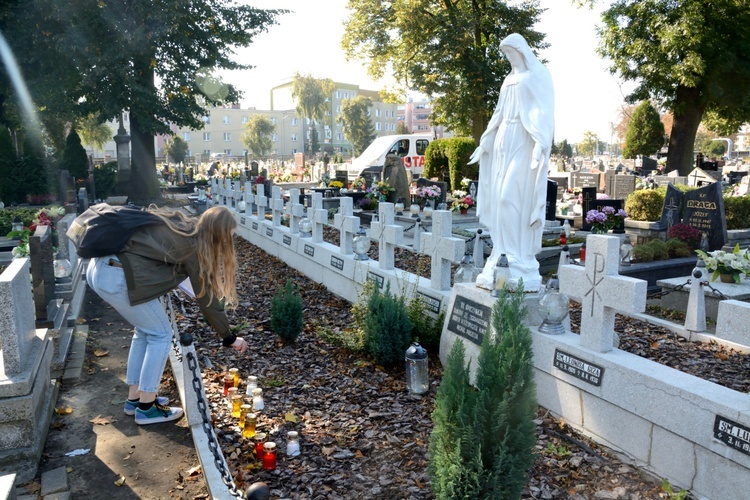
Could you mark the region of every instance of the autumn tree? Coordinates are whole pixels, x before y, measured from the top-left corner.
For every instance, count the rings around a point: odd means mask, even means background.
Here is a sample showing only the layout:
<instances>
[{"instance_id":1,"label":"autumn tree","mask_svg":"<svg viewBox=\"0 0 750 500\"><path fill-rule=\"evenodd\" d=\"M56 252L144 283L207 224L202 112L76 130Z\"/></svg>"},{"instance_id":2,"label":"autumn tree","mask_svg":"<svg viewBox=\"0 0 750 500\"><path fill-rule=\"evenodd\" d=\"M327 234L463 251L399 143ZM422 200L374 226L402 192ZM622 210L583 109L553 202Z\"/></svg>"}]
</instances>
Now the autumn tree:
<instances>
[{"instance_id":1,"label":"autumn tree","mask_svg":"<svg viewBox=\"0 0 750 500\"><path fill-rule=\"evenodd\" d=\"M174 136L166 144L164 152L172 162L177 163L183 162L187 156L189 149L189 144L184 140L178 136Z\"/></svg>"},{"instance_id":2,"label":"autumn tree","mask_svg":"<svg viewBox=\"0 0 750 500\"><path fill-rule=\"evenodd\" d=\"M56 109L82 116L93 114L102 122L116 117L124 110L129 111L132 160L129 195L136 200L146 200L160 196L156 175L154 136L159 133L169 133L169 124L200 129L203 125L201 118L214 105L238 101L239 93L234 87L222 84L211 72L220 69L245 69L251 66L233 60L235 48L249 45L256 36L274 23L281 10L263 10L220 0L195 0L180 2L169 0L131 0L116 2L103 2L95 0L25 0L22 8L14 8L9 19L0 15L0 19L8 25L18 22L14 33L20 35L13 48L28 56L24 61L25 74L36 74L40 66L51 71L41 74L46 81L32 81L31 89L38 107ZM50 80L63 90L50 89Z\"/></svg>"},{"instance_id":3,"label":"autumn tree","mask_svg":"<svg viewBox=\"0 0 750 500\"><path fill-rule=\"evenodd\" d=\"M582 141L577 144L577 151L579 155L586 157L590 157L596 154L597 150L597 146L598 138L596 133L592 131L588 131L584 133L584 137Z\"/></svg>"},{"instance_id":4,"label":"autumn tree","mask_svg":"<svg viewBox=\"0 0 750 500\"><path fill-rule=\"evenodd\" d=\"M644 101L638 105L633 114L629 124L626 136L626 144L622 154L626 158L635 158L639 155L652 156L664 145L664 126L658 112L649 101Z\"/></svg>"},{"instance_id":5,"label":"autumn tree","mask_svg":"<svg viewBox=\"0 0 750 500\"><path fill-rule=\"evenodd\" d=\"M336 120L342 125L344 135L352 145L354 157L360 155L375 138L375 131L369 116L368 112L372 104L371 99L365 96L360 95L353 98L343 99L341 106L341 112Z\"/></svg>"},{"instance_id":6,"label":"autumn tree","mask_svg":"<svg viewBox=\"0 0 750 500\"><path fill-rule=\"evenodd\" d=\"M500 42L511 33L520 33L533 49L545 48L542 34L533 29L542 11L534 1L526 1L512 5L508 2L472 2L465 0L449 2L435 2L427 0L415 0L408 2L382 2L378 0L349 0L348 5L351 14L347 20L342 45L348 58L360 58L368 61L368 73L377 79L387 73L394 77L399 84L432 97L433 109L432 121L434 125L443 125L460 135L471 135L478 141L487 124L496 104L502 82L510 70L510 64L500 51Z\"/></svg>"},{"instance_id":7,"label":"autumn tree","mask_svg":"<svg viewBox=\"0 0 750 500\"><path fill-rule=\"evenodd\" d=\"M674 116L672 131L669 138L668 168L686 176L693 167L693 148L698 127L705 114L712 114L731 124L737 125L750 120L750 93L746 90L750 84L750 36L746 28L750 23L750 11L745 2L736 0L720 0L713 2L702 0L686 0L678 3L668 0L617 0L603 14L604 25L600 32L600 53L612 62L611 71L628 80L637 81L636 89L626 98L632 103L651 98L660 108L671 110Z\"/></svg>"},{"instance_id":8,"label":"autumn tree","mask_svg":"<svg viewBox=\"0 0 750 500\"><path fill-rule=\"evenodd\" d=\"M316 79L311 75L303 76L296 72L293 80L292 87L292 96L295 101L295 111L299 117L307 120L309 124L308 131L308 143L304 150L314 153L315 151L312 147L314 122L323 120L330 104L325 101L330 97L335 87L331 79Z\"/></svg>"},{"instance_id":9,"label":"autumn tree","mask_svg":"<svg viewBox=\"0 0 750 500\"><path fill-rule=\"evenodd\" d=\"M270 153L273 149L273 133L277 130L275 126L267 116L260 114L254 114L243 127L243 131L240 140L255 156L264 156Z\"/></svg>"},{"instance_id":10,"label":"autumn tree","mask_svg":"<svg viewBox=\"0 0 750 500\"><path fill-rule=\"evenodd\" d=\"M396 134L403 135L410 134L412 133L403 121L399 121L396 126Z\"/></svg>"}]
</instances>

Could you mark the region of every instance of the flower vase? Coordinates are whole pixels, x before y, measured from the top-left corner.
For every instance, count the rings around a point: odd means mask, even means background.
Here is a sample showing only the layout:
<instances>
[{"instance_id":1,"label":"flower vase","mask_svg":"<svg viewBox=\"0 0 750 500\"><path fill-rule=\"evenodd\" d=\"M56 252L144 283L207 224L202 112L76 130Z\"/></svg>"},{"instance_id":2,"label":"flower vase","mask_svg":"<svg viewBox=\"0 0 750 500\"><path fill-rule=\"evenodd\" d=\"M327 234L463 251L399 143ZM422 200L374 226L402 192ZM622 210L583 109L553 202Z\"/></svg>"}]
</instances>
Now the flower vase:
<instances>
[{"instance_id":1,"label":"flower vase","mask_svg":"<svg viewBox=\"0 0 750 500\"><path fill-rule=\"evenodd\" d=\"M468 213L468 209L461 208L460 210L460 214L465 215Z\"/></svg>"},{"instance_id":2,"label":"flower vase","mask_svg":"<svg viewBox=\"0 0 750 500\"><path fill-rule=\"evenodd\" d=\"M720 281L723 283L732 283L732 284L736 283L734 278L732 274L725 273L721 273L720 276Z\"/></svg>"}]
</instances>

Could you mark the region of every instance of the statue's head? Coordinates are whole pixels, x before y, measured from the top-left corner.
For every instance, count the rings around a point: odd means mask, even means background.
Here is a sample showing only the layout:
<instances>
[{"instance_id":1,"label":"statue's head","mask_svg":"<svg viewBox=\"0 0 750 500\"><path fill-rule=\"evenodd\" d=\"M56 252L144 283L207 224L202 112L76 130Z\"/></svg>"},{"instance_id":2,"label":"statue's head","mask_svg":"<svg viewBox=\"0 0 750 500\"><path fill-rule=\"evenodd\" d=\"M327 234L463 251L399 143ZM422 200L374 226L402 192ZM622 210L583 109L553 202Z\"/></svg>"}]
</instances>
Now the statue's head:
<instances>
[{"instance_id":1,"label":"statue's head","mask_svg":"<svg viewBox=\"0 0 750 500\"><path fill-rule=\"evenodd\" d=\"M534 66L540 63L532 51L525 39L519 33L514 33L509 35L501 42L500 47L503 52L506 56L514 69L533 69ZM525 65L525 68L520 67Z\"/></svg>"}]
</instances>

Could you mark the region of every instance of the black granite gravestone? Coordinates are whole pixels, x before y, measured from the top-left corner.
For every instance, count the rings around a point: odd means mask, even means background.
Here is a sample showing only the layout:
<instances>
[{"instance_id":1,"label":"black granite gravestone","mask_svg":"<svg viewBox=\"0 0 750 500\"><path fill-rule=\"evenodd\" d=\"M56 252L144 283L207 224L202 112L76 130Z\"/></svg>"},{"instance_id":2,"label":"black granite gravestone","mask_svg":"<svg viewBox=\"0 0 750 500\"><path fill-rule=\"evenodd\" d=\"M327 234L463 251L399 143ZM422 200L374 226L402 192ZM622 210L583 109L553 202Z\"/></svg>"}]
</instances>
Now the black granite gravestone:
<instances>
[{"instance_id":1,"label":"black granite gravestone","mask_svg":"<svg viewBox=\"0 0 750 500\"><path fill-rule=\"evenodd\" d=\"M713 183L704 187L685 193L685 201L683 215L683 223L687 224L706 234L710 251L720 249L727 242L727 233L721 186L721 183Z\"/></svg>"},{"instance_id":2,"label":"black granite gravestone","mask_svg":"<svg viewBox=\"0 0 750 500\"><path fill-rule=\"evenodd\" d=\"M556 209L557 198L558 192L557 183L553 180L548 179L547 182L546 207L545 216L545 220L551 221L555 221Z\"/></svg>"},{"instance_id":3,"label":"black granite gravestone","mask_svg":"<svg viewBox=\"0 0 750 500\"><path fill-rule=\"evenodd\" d=\"M593 187L586 187L582 189L582 230L586 231L590 231L592 225L586 222L586 215L588 211L593 209L596 202L597 202L596 195L597 190Z\"/></svg>"},{"instance_id":4,"label":"black granite gravestone","mask_svg":"<svg viewBox=\"0 0 750 500\"><path fill-rule=\"evenodd\" d=\"M433 208L437 208L440 204L446 202L447 191L448 185L446 182L432 180L424 178L419 178L416 182L418 188L420 187L436 185L440 188L440 199L433 203Z\"/></svg>"},{"instance_id":5,"label":"black granite gravestone","mask_svg":"<svg viewBox=\"0 0 750 500\"><path fill-rule=\"evenodd\" d=\"M685 194L677 189L672 184L668 184L661 216L660 221L662 227L668 230L671 226L680 222L681 222L684 203Z\"/></svg>"},{"instance_id":6,"label":"black granite gravestone","mask_svg":"<svg viewBox=\"0 0 750 500\"><path fill-rule=\"evenodd\" d=\"M595 173L573 172L571 180L573 188L588 188L590 187L598 190L600 183L600 173Z\"/></svg>"},{"instance_id":7,"label":"black granite gravestone","mask_svg":"<svg viewBox=\"0 0 750 500\"><path fill-rule=\"evenodd\" d=\"M649 173L657 168L657 161L649 157L644 156L641 160L641 175L645 176L649 174Z\"/></svg>"}]
</instances>

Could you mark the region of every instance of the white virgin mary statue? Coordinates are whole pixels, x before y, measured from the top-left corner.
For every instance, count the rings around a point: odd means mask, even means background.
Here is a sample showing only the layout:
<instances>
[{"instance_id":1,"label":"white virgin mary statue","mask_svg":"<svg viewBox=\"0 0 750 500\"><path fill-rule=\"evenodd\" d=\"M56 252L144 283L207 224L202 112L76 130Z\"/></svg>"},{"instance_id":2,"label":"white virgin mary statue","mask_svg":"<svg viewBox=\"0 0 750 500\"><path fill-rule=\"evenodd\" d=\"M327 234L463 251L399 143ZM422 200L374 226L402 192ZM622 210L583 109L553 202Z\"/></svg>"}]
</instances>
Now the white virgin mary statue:
<instances>
[{"instance_id":1,"label":"white virgin mary statue","mask_svg":"<svg viewBox=\"0 0 750 500\"><path fill-rule=\"evenodd\" d=\"M491 290L495 283L495 266L503 253L507 257L510 270L508 284L512 290L522 278L524 290L531 292L540 289L542 281L536 256L542 249L542 234L547 193L547 175L554 123L553 115L555 104L552 82L549 72L536 57L522 36L514 32L500 43L500 48L509 60L512 70L503 83L495 110L477 148L471 156L469 163L479 162L479 188L477 207L480 222L489 229L492 240L492 252L477 280L477 286Z\"/></svg>"},{"instance_id":2,"label":"white virgin mary statue","mask_svg":"<svg viewBox=\"0 0 750 500\"><path fill-rule=\"evenodd\" d=\"M511 34L502 41L500 47L513 68L503 83L497 105L486 130L481 137L479 145L470 158L470 164L479 161L479 193L477 209L479 221L489 229L493 244L492 252L476 282L477 286L491 290L494 286L495 267L501 255L505 253L509 264L508 286L513 290L522 278L524 290L532 292L539 289L542 283L536 254L540 252L546 205L546 185L550 151L553 139L553 126L554 98L552 81L549 72L536 57L523 37L518 34Z\"/></svg>"}]
</instances>

